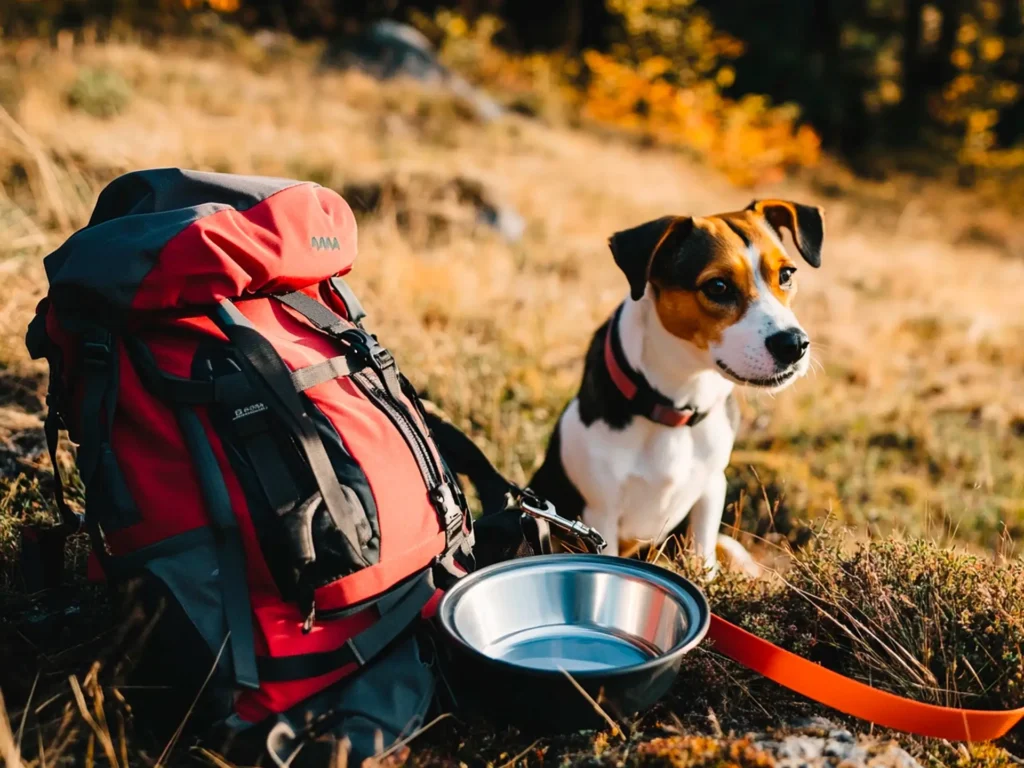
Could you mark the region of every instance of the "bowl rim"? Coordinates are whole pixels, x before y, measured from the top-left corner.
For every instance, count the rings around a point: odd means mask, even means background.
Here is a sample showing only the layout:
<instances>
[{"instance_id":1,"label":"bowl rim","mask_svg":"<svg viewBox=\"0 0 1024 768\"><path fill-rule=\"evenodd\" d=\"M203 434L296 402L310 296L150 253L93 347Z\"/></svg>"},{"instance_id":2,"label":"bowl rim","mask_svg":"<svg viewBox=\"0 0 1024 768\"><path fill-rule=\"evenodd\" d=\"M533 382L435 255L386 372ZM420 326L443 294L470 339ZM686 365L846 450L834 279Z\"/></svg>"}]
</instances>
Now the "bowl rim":
<instances>
[{"instance_id":1,"label":"bowl rim","mask_svg":"<svg viewBox=\"0 0 1024 768\"><path fill-rule=\"evenodd\" d=\"M438 605L436 616L441 632L447 639L483 662L511 672L542 677L563 677L562 670L540 669L514 663L487 655L463 638L454 625L454 610L461 595L478 583L497 573L555 561L563 563L570 559L593 570L593 566L606 566L596 570L610 570L608 566L628 569L642 577L651 577L670 582L672 586L684 592L692 599L697 611L697 629L688 633L687 638L666 652L640 663L606 669L577 671L569 673L573 679L605 679L657 670L689 652L703 640L709 630L711 613L707 598L697 585L676 572L643 561L614 556L576 553L560 553L524 557L492 564L463 577L445 592Z\"/></svg>"}]
</instances>

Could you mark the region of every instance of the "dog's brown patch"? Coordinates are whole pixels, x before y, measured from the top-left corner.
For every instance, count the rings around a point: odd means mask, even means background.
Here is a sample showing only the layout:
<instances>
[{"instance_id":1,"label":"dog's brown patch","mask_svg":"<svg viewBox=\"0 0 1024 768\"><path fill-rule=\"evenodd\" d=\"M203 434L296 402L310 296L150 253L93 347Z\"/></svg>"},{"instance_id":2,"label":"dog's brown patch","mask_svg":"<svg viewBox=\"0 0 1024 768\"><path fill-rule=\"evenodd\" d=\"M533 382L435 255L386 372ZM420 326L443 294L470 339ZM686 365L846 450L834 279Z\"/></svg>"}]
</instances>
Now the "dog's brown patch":
<instances>
[{"instance_id":1,"label":"dog's brown patch","mask_svg":"<svg viewBox=\"0 0 1024 768\"><path fill-rule=\"evenodd\" d=\"M734 230L738 230L759 256L758 271L771 292L784 306L789 306L796 292L795 280L791 280L788 289L780 283L780 273L784 268L796 266L784 249L780 247L778 241L769 234L765 220L760 212L748 210L721 216Z\"/></svg>"},{"instance_id":2,"label":"dog's brown patch","mask_svg":"<svg viewBox=\"0 0 1024 768\"><path fill-rule=\"evenodd\" d=\"M783 286L780 281L780 275L782 270L787 267L794 267L793 263L784 251L772 244L770 250L762 250L760 259L759 270L764 281L774 295L783 305L789 307L796 292L796 285L795 278L790 277L790 282L787 286Z\"/></svg>"},{"instance_id":3,"label":"dog's brown patch","mask_svg":"<svg viewBox=\"0 0 1024 768\"><path fill-rule=\"evenodd\" d=\"M757 298L756 281L745 252L746 245L740 235L725 221L717 217L693 220L694 229L701 231L701 247L708 251L702 255L702 267L694 278L691 285L681 286L660 280L654 280L656 288L655 307L662 324L670 333L703 349L720 340L725 330L741 318L750 304ZM701 290L702 285L717 278L726 281L734 291L733 300L728 303L716 302ZM687 254L684 258L692 258L693 254Z\"/></svg>"}]
</instances>

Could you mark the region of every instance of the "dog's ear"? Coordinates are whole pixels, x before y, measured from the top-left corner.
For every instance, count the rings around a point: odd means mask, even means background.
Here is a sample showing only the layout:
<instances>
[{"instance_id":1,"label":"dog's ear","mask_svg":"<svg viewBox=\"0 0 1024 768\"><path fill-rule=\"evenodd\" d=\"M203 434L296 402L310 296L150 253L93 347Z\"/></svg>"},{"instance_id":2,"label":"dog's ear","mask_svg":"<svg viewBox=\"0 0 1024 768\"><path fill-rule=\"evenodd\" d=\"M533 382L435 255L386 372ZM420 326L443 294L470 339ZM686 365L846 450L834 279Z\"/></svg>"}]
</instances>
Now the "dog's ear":
<instances>
[{"instance_id":1,"label":"dog's ear","mask_svg":"<svg viewBox=\"0 0 1024 768\"><path fill-rule=\"evenodd\" d=\"M795 244L802 257L813 267L820 267L822 246L824 237L824 212L820 207L779 200L755 200L746 208L762 216L781 238L780 228L790 229Z\"/></svg>"},{"instance_id":2,"label":"dog's ear","mask_svg":"<svg viewBox=\"0 0 1024 768\"><path fill-rule=\"evenodd\" d=\"M649 280L655 256L668 240L675 240L686 237L692 229L692 219L687 217L666 216L626 230L615 233L609 240L609 245L616 263L626 276L630 287L631 297L635 300L642 298Z\"/></svg>"}]
</instances>

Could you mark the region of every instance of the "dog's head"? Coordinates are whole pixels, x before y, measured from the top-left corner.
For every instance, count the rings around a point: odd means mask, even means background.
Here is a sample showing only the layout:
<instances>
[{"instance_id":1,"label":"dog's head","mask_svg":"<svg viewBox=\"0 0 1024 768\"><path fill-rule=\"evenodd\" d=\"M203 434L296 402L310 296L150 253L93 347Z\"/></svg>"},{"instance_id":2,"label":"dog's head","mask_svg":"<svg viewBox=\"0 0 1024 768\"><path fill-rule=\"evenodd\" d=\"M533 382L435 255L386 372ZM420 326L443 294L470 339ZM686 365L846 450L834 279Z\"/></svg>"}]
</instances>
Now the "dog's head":
<instances>
[{"instance_id":1,"label":"dog's head","mask_svg":"<svg viewBox=\"0 0 1024 768\"><path fill-rule=\"evenodd\" d=\"M781 200L754 201L746 210L706 217L666 217L614 234L609 242L615 261L626 275L634 301L644 297L650 284L650 296L662 325L670 333L692 345L726 377L740 384L779 389L807 372L809 340L790 307L796 292L796 267L782 243L781 229L788 229L803 260L813 267L820 267L824 228L822 209Z\"/></svg>"}]
</instances>

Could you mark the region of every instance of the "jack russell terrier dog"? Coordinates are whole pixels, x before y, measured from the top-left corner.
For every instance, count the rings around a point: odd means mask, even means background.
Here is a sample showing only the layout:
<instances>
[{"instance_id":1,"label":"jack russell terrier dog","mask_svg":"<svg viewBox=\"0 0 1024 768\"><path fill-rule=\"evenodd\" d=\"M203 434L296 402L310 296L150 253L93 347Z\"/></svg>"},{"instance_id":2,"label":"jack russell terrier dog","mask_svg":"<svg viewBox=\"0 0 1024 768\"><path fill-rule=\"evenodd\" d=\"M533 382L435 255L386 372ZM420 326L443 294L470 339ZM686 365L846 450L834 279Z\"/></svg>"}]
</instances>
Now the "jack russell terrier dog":
<instances>
[{"instance_id":1,"label":"jack russell terrier dog","mask_svg":"<svg viewBox=\"0 0 1024 768\"><path fill-rule=\"evenodd\" d=\"M824 228L822 209L781 200L754 201L746 210L707 217L664 217L615 234L608 240L615 262L628 279L630 294L594 336L588 350L580 390L562 414L549 443L546 459L529 486L554 504L560 515L579 518L603 533L608 542L607 554L631 555L645 545L658 546L689 517L689 537L711 573L718 572L716 544L732 559L752 565L752 558L734 539L718 535L726 497L725 473L740 420L732 389L737 384L778 392L808 371L810 341L790 307L796 292L795 267L782 242L781 229L788 229L803 260L815 268L820 267Z\"/></svg>"}]
</instances>

